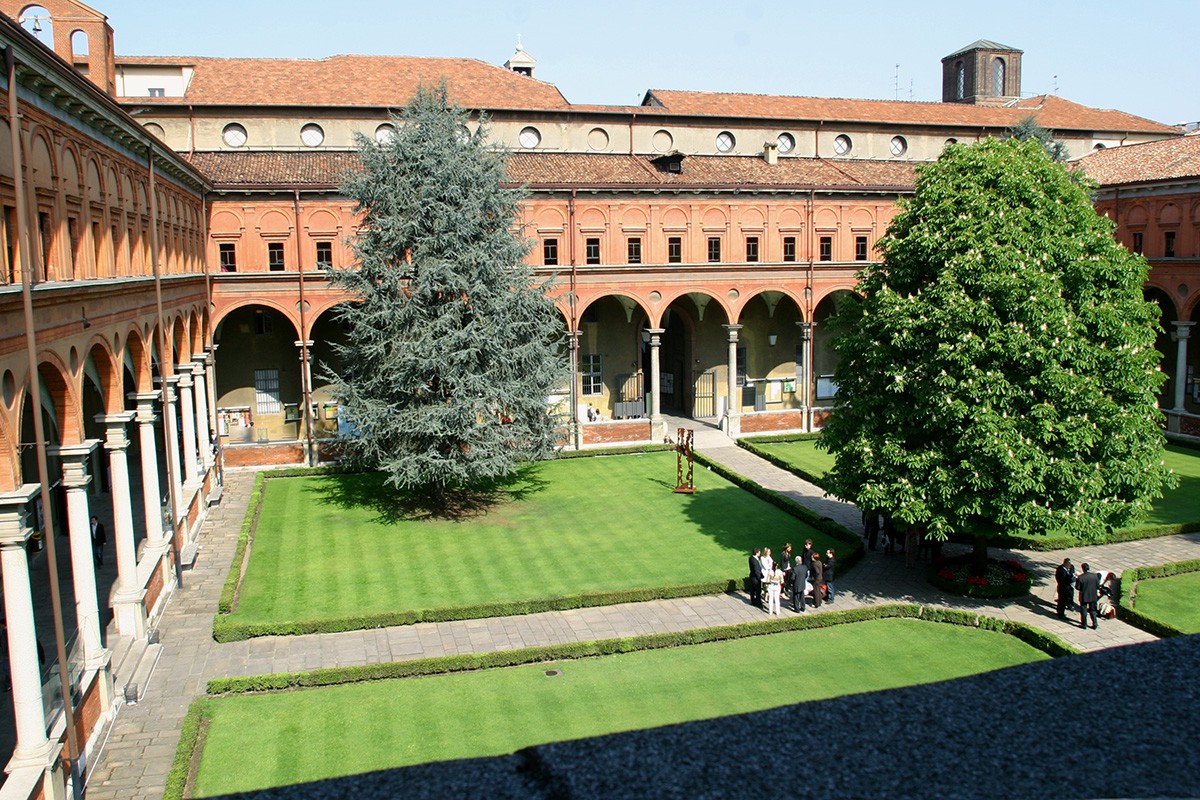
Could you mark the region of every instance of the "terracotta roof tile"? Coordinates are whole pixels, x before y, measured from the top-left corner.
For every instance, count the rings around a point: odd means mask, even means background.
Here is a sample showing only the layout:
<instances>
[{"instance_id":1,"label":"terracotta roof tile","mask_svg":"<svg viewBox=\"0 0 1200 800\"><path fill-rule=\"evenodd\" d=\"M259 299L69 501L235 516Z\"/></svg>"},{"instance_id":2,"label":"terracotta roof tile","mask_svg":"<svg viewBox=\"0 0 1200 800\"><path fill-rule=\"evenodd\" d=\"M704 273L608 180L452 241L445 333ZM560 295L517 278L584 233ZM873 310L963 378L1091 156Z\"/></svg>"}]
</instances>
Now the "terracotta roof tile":
<instances>
[{"instance_id":1,"label":"terracotta roof tile","mask_svg":"<svg viewBox=\"0 0 1200 800\"><path fill-rule=\"evenodd\" d=\"M917 165L910 162L881 162L800 158L780 158L777 165L770 165L757 156L685 156L682 173L671 173L658 169L650 156L605 154L517 153L507 159L508 174L513 182L538 187L635 187L726 188L747 187L882 188L897 191L911 190ZM199 152L189 155L189 161L212 181L215 188L298 187L331 188L338 186L345 172L358 166L357 154L351 151L297 152L246 152Z\"/></svg>"},{"instance_id":2,"label":"terracotta roof tile","mask_svg":"<svg viewBox=\"0 0 1200 800\"><path fill-rule=\"evenodd\" d=\"M1090 154L1076 162L1089 176L1103 185L1108 185L1200 177L1200 133L1193 133L1179 138L1107 149Z\"/></svg>"},{"instance_id":3,"label":"terracotta roof tile","mask_svg":"<svg viewBox=\"0 0 1200 800\"><path fill-rule=\"evenodd\" d=\"M118 70L122 65L170 65L194 67L194 74L183 98L153 98L153 104L357 107L401 107L414 95L419 85L436 86L444 81L450 88L452 98L467 109L565 109L568 105L556 86L473 59L342 55L321 59L289 59L122 57L117 59ZM124 98L123 102L146 106L148 98Z\"/></svg>"},{"instance_id":4,"label":"terracotta roof tile","mask_svg":"<svg viewBox=\"0 0 1200 800\"><path fill-rule=\"evenodd\" d=\"M1051 95L1023 99L1013 107L980 106L965 104L716 93L664 90L652 90L646 94L646 103L663 106L655 111L690 116L795 120L819 120L855 123L881 123L1002 128L1011 127L1032 114L1041 126L1056 130L1129 131L1169 134L1178 134L1178 129L1118 111L1091 108Z\"/></svg>"}]
</instances>

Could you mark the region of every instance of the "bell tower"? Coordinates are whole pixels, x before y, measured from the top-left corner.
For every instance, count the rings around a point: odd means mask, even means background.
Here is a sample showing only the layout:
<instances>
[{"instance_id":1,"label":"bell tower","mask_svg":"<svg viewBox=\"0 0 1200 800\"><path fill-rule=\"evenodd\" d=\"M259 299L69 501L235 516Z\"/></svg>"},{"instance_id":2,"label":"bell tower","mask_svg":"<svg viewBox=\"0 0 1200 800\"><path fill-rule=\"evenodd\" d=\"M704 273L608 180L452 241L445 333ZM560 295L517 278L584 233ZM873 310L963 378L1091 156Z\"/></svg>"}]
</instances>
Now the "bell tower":
<instances>
[{"instance_id":1,"label":"bell tower","mask_svg":"<svg viewBox=\"0 0 1200 800\"><path fill-rule=\"evenodd\" d=\"M50 48L60 57L108 94L115 95L114 35L106 15L74 0L0 0L0 12L10 17Z\"/></svg>"},{"instance_id":2,"label":"bell tower","mask_svg":"<svg viewBox=\"0 0 1200 800\"><path fill-rule=\"evenodd\" d=\"M1021 93L1021 60L1023 51L989 40L979 40L943 58L943 82L942 101L949 103L964 103L980 105L1003 105L1019 100Z\"/></svg>"}]
</instances>

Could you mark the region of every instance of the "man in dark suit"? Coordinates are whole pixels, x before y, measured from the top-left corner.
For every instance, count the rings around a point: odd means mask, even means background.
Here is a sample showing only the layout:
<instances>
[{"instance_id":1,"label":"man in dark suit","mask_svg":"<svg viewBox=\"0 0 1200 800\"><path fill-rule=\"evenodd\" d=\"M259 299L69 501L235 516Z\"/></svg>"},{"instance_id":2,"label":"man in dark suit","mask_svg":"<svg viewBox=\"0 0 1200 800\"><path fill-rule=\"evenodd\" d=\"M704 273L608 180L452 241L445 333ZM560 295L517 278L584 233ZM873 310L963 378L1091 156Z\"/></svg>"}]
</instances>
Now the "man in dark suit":
<instances>
[{"instance_id":1,"label":"man in dark suit","mask_svg":"<svg viewBox=\"0 0 1200 800\"><path fill-rule=\"evenodd\" d=\"M102 523L99 522L97 517L93 515L90 520L91 536L94 558L96 566L103 566L104 556L104 550L107 540L106 530Z\"/></svg>"},{"instance_id":2,"label":"man in dark suit","mask_svg":"<svg viewBox=\"0 0 1200 800\"><path fill-rule=\"evenodd\" d=\"M1079 593L1081 628L1087 628L1087 617L1090 613L1093 629L1098 628L1097 604L1099 597L1099 575L1089 571L1089 566L1086 562L1081 565L1082 572L1078 576L1075 583Z\"/></svg>"},{"instance_id":3,"label":"man in dark suit","mask_svg":"<svg viewBox=\"0 0 1200 800\"><path fill-rule=\"evenodd\" d=\"M814 608L820 608L822 601L822 585L824 577L823 565L819 556L814 553L813 557L809 563L809 579L813 586L812 595Z\"/></svg>"},{"instance_id":4,"label":"man in dark suit","mask_svg":"<svg viewBox=\"0 0 1200 800\"><path fill-rule=\"evenodd\" d=\"M794 612L805 612L805 585L808 578L808 570L802 561L802 556L796 556L795 565L791 577L791 598L792 608Z\"/></svg>"},{"instance_id":5,"label":"man in dark suit","mask_svg":"<svg viewBox=\"0 0 1200 800\"><path fill-rule=\"evenodd\" d=\"M761 552L760 548L755 548L749 558L749 567L750 573L748 583L751 604L759 609L763 608L762 599L762 586L764 577L764 573L760 557Z\"/></svg>"},{"instance_id":6,"label":"man in dark suit","mask_svg":"<svg viewBox=\"0 0 1200 800\"><path fill-rule=\"evenodd\" d=\"M1056 610L1058 618L1066 620L1065 610L1070 604L1072 592L1075 580L1075 570L1069 558L1064 560L1056 569L1055 578L1057 587Z\"/></svg>"}]
</instances>

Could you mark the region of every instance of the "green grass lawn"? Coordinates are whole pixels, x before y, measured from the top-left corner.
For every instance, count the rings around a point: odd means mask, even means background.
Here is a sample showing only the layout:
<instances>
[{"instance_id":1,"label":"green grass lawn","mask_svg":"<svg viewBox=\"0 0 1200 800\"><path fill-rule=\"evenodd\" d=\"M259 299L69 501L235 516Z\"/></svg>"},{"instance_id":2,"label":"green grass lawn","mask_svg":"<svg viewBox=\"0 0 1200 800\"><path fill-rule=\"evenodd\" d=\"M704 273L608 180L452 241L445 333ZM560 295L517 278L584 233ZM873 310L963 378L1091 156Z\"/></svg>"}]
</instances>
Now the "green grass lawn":
<instances>
[{"instance_id":1,"label":"green grass lawn","mask_svg":"<svg viewBox=\"0 0 1200 800\"><path fill-rule=\"evenodd\" d=\"M744 577L749 549L757 545L775 547L812 537L821 548L838 544L784 512L702 468L695 471L695 495L673 494L677 461L671 452L640 455L568 459L538 464L487 512L459 520L410 518L388 503L393 494L378 475L336 475L269 480L239 603L229 621L252 624L331 619L417 609L441 608L652 587L686 585Z\"/></svg>"},{"instance_id":2,"label":"green grass lawn","mask_svg":"<svg viewBox=\"0 0 1200 800\"><path fill-rule=\"evenodd\" d=\"M1196 497L1200 495L1200 451L1170 445L1166 447L1165 458L1167 466L1179 476L1179 484L1177 488L1169 490L1153 504L1151 511L1137 526L1152 525L1179 524L1200 521L1200 506L1196 502ZM814 476L821 476L833 467L834 459L832 454L818 448L816 440L802 440L790 442L753 442L754 447Z\"/></svg>"},{"instance_id":3,"label":"green grass lawn","mask_svg":"<svg viewBox=\"0 0 1200 800\"><path fill-rule=\"evenodd\" d=\"M224 697L210 700L211 721L198 771L195 797L209 797L440 760L501 755L531 745L749 712L786 704L949 679L1047 658L1043 653L1008 635L976 629L907 619L886 619L827 628L598 658L440 676L379 681L271 694ZM562 676L546 677L545 669L561 667Z\"/></svg>"},{"instance_id":4,"label":"green grass lawn","mask_svg":"<svg viewBox=\"0 0 1200 800\"><path fill-rule=\"evenodd\" d=\"M1138 582L1135 603L1136 610L1148 616L1171 625L1189 634L1200 633L1200 572L1160 578L1145 579Z\"/></svg>"}]
</instances>

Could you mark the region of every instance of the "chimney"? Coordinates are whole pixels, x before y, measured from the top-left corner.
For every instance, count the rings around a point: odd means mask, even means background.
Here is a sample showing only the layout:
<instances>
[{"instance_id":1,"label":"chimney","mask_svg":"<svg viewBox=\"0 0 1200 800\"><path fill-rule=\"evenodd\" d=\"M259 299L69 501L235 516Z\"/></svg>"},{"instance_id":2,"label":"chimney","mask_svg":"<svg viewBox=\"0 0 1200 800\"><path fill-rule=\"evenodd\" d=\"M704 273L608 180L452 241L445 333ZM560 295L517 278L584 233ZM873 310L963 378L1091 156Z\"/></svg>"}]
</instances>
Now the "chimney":
<instances>
[{"instance_id":1,"label":"chimney","mask_svg":"<svg viewBox=\"0 0 1200 800\"><path fill-rule=\"evenodd\" d=\"M770 165L776 165L778 162L778 147L776 143L772 142L766 142L764 146L763 158L766 163Z\"/></svg>"}]
</instances>

